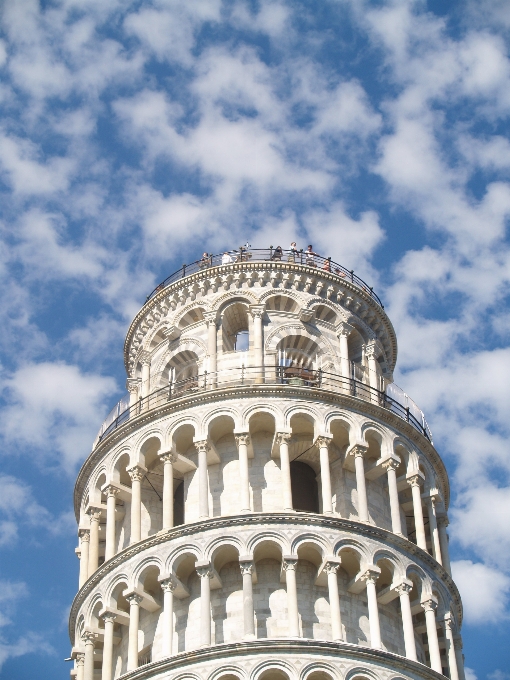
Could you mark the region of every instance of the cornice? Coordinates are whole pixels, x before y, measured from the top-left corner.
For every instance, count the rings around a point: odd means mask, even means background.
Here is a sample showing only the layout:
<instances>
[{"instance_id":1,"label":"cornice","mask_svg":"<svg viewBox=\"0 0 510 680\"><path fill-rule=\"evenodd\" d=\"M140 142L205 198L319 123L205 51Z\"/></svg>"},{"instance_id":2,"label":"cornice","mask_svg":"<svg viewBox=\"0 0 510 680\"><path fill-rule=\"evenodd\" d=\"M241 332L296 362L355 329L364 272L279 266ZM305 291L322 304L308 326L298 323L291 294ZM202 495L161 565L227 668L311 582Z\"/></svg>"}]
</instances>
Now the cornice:
<instances>
[{"instance_id":1,"label":"cornice","mask_svg":"<svg viewBox=\"0 0 510 680\"><path fill-rule=\"evenodd\" d=\"M457 609L457 618L460 628L462 621L462 604L459 592L453 580L446 570L428 553L410 541L384 529L368 524L345 519L307 513L253 513L213 518L182 525L160 532L126 548L101 565L83 585L73 600L69 618L69 635L74 645L74 634L77 614L81 605L87 596L101 580L118 566L140 553L171 541L175 539L224 528L231 530L233 526L246 527L281 524L287 529L292 525L320 528L330 530L342 531L372 539L391 546L405 554L414 556L427 566L432 573L448 587Z\"/></svg>"},{"instance_id":2,"label":"cornice","mask_svg":"<svg viewBox=\"0 0 510 680\"><path fill-rule=\"evenodd\" d=\"M114 445L145 425L173 413L202 404L233 398L237 400L256 396L282 398L282 397L301 398L307 401L320 401L334 404L362 415L367 415L390 426L405 436L428 456L443 484L445 509L448 509L450 492L447 471L441 458L429 440L411 425L390 411L370 402L352 396L330 391L324 388L315 388L293 385L252 385L246 386L222 387L176 398L161 406L141 414L121 425L98 444L85 461L79 471L74 490L74 506L76 518L79 522L81 498L87 481L95 468Z\"/></svg>"},{"instance_id":3,"label":"cornice","mask_svg":"<svg viewBox=\"0 0 510 680\"><path fill-rule=\"evenodd\" d=\"M303 638L295 639L279 639L259 639L246 642L224 643L187 652L180 652L171 657L145 665L122 675L122 680L144 680L163 673L169 674L175 672L180 674L191 666L203 662L224 661L229 658L229 665L237 665L233 658L237 655L242 658L254 655L258 657L265 653L273 657L287 655L294 657L298 654L315 654L332 658L334 663L343 660L361 662L369 662L386 665L391 672L400 671L410 675L432 680L444 680L444 676L425 665L388 651L370 648L344 642L333 642Z\"/></svg>"},{"instance_id":4,"label":"cornice","mask_svg":"<svg viewBox=\"0 0 510 680\"><path fill-rule=\"evenodd\" d=\"M329 299L332 289L337 297L341 292L341 299L337 303L341 308L345 307L349 313L356 314L363 305L365 313L359 317L364 320L366 316L377 317L384 327L391 347L391 354L388 358L391 370L393 370L397 360L397 339L392 323L382 307L363 289L350 281L318 268L294 263L250 260L250 261L217 266L202 270L186 276L172 283L158 293L143 306L133 320L128 330L124 346L124 360L126 371L129 376L130 349L135 333L143 319L147 317L154 311L157 318L161 318L158 307L184 288L198 289L200 283L209 279L256 271L266 271L295 274L305 278L302 284L306 287L306 278L316 281L322 281L321 292L327 296L323 299ZM271 276L266 283L285 294L285 288L273 285L281 280ZM197 305L203 303L209 292L197 300ZM149 326L154 326L153 322Z\"/></svg>"}]
</instances>

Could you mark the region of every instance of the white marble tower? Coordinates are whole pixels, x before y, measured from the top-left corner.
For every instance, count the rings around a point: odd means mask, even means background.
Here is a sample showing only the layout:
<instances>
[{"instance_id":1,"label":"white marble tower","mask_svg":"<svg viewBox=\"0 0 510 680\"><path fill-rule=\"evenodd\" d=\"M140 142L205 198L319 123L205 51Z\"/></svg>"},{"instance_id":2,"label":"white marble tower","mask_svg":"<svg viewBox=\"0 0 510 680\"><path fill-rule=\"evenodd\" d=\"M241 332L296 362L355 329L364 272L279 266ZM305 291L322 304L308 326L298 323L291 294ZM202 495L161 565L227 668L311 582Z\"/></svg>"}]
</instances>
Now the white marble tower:
<instances>
[{"instance_id":1,"label":"white marble tower","mask_svg":"<svg viewBox=\"0 0 510 680\"><path fill-rule=\"evenodd\" d=\"M182 269L158 287L130 325L124 348L128 393L105 422L77 478L74 501L79 530L80 586L70 612L70 633L76 680L148 679L167 680L323 680L464 679L461 636L462 604L450 574L447 537L449 486L446 471L421 411L392 381L398 346L392 325L374 292L348 271L323 258L252 250L226 264L213 257Z\"/></svg>"}]
</instances>

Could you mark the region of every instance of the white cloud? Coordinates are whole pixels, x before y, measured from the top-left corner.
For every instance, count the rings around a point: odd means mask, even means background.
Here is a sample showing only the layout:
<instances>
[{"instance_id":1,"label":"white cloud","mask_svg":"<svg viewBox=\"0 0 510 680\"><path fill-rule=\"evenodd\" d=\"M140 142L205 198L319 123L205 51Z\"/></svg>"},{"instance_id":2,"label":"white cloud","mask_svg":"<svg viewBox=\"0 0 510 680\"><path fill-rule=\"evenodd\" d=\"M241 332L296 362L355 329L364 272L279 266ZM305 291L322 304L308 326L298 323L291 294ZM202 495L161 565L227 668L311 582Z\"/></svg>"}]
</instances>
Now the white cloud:
<instances>
[{"instance_id":1,"label":"white cloud","mask_svg":"<svg viewBox=\"0 0 510 680\"><path fill-rule=\"evenodd\" d=\"M454 579L459 588L463 602L466 622L479 624L498 621L505 618L505 609L508 599L510 588L510 578L500 572L481 563L474 563L468 559L452 562L452 571Z\"/></svg>"}]
</instances>

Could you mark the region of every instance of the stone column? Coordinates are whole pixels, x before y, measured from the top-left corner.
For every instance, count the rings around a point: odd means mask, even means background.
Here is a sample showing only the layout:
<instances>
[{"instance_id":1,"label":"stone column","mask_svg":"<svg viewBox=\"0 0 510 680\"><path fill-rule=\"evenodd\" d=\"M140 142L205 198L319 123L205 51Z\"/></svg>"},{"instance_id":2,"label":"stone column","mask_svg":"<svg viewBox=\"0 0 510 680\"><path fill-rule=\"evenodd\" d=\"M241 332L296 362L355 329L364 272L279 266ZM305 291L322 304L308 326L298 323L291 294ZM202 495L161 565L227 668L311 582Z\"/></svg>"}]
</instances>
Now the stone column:
<instances>
[{"instance_id":1,"label":"stone column","mask_svg":"<svg viewBox=\"0 0 510 680\"><path fill-rule=\"evenodd\" d=\"M88 573L88 578L98 569L99 551L99 526L101 515L101 508L89 507L88 512L90 519L90 543L89 550Z\"/></svg>"},{"instance_id":2,"label":"stone column","mask_svg":"<svg viewBox=\"0 0 510 680\"><path fill-rule=\"evenodd\" d=\"M350 378L350 367L348 345L348 337L352 327L344 323L342 323L337 326L337 333L339 340L340 361L341 375L344 378L345 386L349 387L347 382Z\"/></svg>"},{"instance_id":3,"label":"stone column","mask_svg":"<svg viewBox=\"0 0 510 680\"><path fill-rule=\"evenodd\" d=\"M138 400L139 391L140 383L140 379L136 378L128 378L126 382L126 388L129 393L129 404L130 408L137 404Z\"/></svg>"},{"instance_id":4,"label":"stone column","mask_svg":"<svg viewBox=\"0 0 510 680\"><path fill-rule=\"evenodd\" d=\"M440 656L440 652L437 633L435 610L437 606L437 604L434 600L430 599L420 604L425 611L426 627L431 667L434 670L441 674L442 674L442 665Z\"/></svg>"},{"instance_id":5,"label":"stone column","mask_svg":"<svg viewBox=\"0 0 510 680\"><path fill-rule=\"evenodd\" d=\"M290 469L289 446L292 435L289 433L277 433L277 438L276 440L279 446L282 483L283 497L283 510L293 512L292 495L292 490Z\"/></svg>"},{"instance_id":6,"label":"stone column","mask_svg":"<svg viewBox=\"0 0 510 680\"><path fill-rule=\"evenodd\" d=\"M133 544L141 540L141 484L146 470L137 464L127 470L132 481L131 508L131 527L130 544Z\"/></svg>"},{"instance_id":7,"label":"stone column","mask_svg":"<svg viewBox=\"0 0 510 680\"><path fill-rule=\"evenodd\" d=\"M442 559L442 564L446 571L451 575L451 568L449 556L449 552L448 537L446 529L449 523L447 516L442 516L437 519L440 546Z\"/></svg>"},{"instance_id":8,"label":"stone column","mask_svg":"<svg viewBox=\"0 0 510 680\"><path fill-rule=\"evenodd\" d=\"M162 529L172 529L174 521L173 514L173 464L176 460L176 455L170 452L158 456L163 463L163 486Z\"/></svg>"},{"instance_id":9,"label":"stone column","mask_svg":"<svg viewBox=\"0 0 510 680\"><path fill-rule=\"evenodd\" d=\"M379 649L382 647L381 640L379 616L376 588L376 581L379 575L379 572L369 568L361 577L366 583L367 598L369 618L370 638L370 645L372 648Z\"/></svg>"},{"instance_id":10,"label":"stone column","mask_svg":"<svg viewBox=\"0 0 510 680\"><path fill-rule=\"evenodd\" d=\"M417 661L416 645L415 642L413 621L409 594L412 589L412 583L408 582L403 582L394 588L399 595L401 608L401 612L406 658Z\"/></svg>"},{"instance_id":11,"label":"stone column","mask_svg":"<svg viewBox=\"0 0 510 680\"><path fill-rule=\"evenodd\" d=\"M442 564L442 558L441 551L435 506L436 506L436 498L432 495L428 500L427 505L432 546L432 552L433 556L439 564Z\"/></svg>"},{"instance_id":12,"label":"stone column","mask_svg":"<svg viewBox=\"0 0 510 680\"><path fill-rule=\"evenodd\" d=\"M255 383L262 383L264 379L264 373L263 366L264 362L263 351L263 317L265 306L263 305L250 305L249 310L253 319L253 357L254 365L256 369L255 374Z\"/></svg>"},{"instance_id":13,"label":"stone column","mask_svg":"<svg viewBox=\"0 0 510 680\"><path fill-rule=\"evenodd\" d=\"M105 557L105 561L109 560L115 555L116 539L116 519L115 515L116 503L116 498L120 492L118 488L110 484L105 490L107 497L106 535Z\"/></svg>"},{"instance_id":14,"label":"stone column","mask_svg":"<svg viewBox=\"0 0 510 680\"><path fill-rule=\"evenodd\" d=\"M421 483L420 475L416 474L408 478L408 482L411 487L413 504L413 512L415 521L415 525L417 545L424 550L427 551L423 514L420 483Z\"/></svg>"},{"instance_id":15,"label":"stone column","mask_svg":"<svg viewBox=\"0 0 510 680\"><path fill-rule=\"evenodd\" d=\"M333 515L332 502L331 479L330 471L329 450L329 446L332 440L331 437L321 436L316 439L315 445L319 447L321 478L322 502L322 514Z\"/></svg>"},{"instance_id":16,"label":"stone column","mask_svg":"<svg viewBox=\"0 0 510 680\"><path fill-rule=\"evenodd\" d=\"M142 365L141 382L141 396L143 400L146 397L150 394L150 369L151 357L150 353L146 351L142 351L139 358Z\"/></svg>"},{"instance_id":17,"label":"stone column","mask_svg":"<svg viewBox=\"0 0 510 680\"><path fill-rule=\"evenodd\" d=\"M172 656L173 650L173 594L176 587L176 581L171 577L164 579L160 582L164 594L163 611L162 642L162 658L166 658Z\"/></svg>"},{"instance_id":18,"label":"stone column","mask_svg":"<svg viewBox=\"0 0 510 680\"><path fill-rule=\"evenodd\" d=\"M84 667L85 657L84 653L76 653L75 658L76 680L84 680Z\"/></svg>"},{"instance_id":19,"label":"stone column","mask_svg":"<svg viewBox=\"0 0 510 680\"><path fill-rule=\"evenodd\" d=\"M254 610L252 576L253 568L253 561L250 559L240 559L239 563L242 575L243 587L243 609L244 631L244 640L255 639Z\"/></svg>"},{"instance_id":20,"label":"stone column","mask_svg":"<svg viewBox=\"0 0 510 680\"><path fill-rule=\"evenodd\" d=\"M343 637L341 621L340 600L339 595L337 575L337 571L341 563L339 558L334 560L330 560L325 563L325 570L327 574L328 586L328 592L330 605L331 625L332 639L335 641L342 641Z\"/></svg>"},{"instance_id":21,"label":"stone column","mask_svg":"<svg viewBox=\"0 0 510 680\"><path fill-rule=\"evenodd\" d=\"M461 635L458 633L454 635L455 650L457 665L457 667L460 680L465 680L464 663L464 656L462 651L463 647L462 639Z\"/></svg>"},{"instance_id":22,"label":"stone column","mask_svg":"<svg viewBox=\"0 0 510 680\"><path fill-rule=\"evenodd\" d=\"M138 642L139 620L139 608L142 597L135 593L131 593L126 596L126 599L130 605L129 618L128 647L127 671L135 670L138 666Z\"/></svg>"},{"instance_id":23,"label":"stone column","mask_svg":"<svg viewBox=\"0 0 510 680\"><path fill-rule=\"evenodd\" d=\"M452 616L450 612L446 612L444 619L445 636L446 640L448 664L450 675L450 680L460 680L459 671L457 664L457 658L454 637Z\"/></svg>"},{"instance_id":24,"label":"stone column","mask_svg":"<svg viewBox=\"0 0 510 680\"><path fill-rule=\"evenodd\" d=\"M208 330L208 350L209 366L208 371L211 376L208 383L213 387L217 385L217 330L216 311L212 312L205 312L204 315Z\"/></svg>"},{"instance_id":25,"label":"stone column","mask_svg":"<svg viewBox=\"0 0 510 680\"><path fill-rule=\"evenodd\" d=\"M251 511L250 498L249 472L248 455L248 447L250 440L249 433L244 433L235 435L235 439L239 454L239 471L240 493L240 509L241 513L248 513Z\"/></svg>"},{"instance_id":26,"label":"stone column","mask_svg":"<svg viewBox=\"0 0 510 680\"><path fill-rule=\"evenodd\" d=\"M289 557L283 557L282 567L286 574L286 583L289 631L289 637L299 637L299 621L297 595L296 570L298 559L297 557L287 556Z\"/></svg>"},{"instance_id":27,"label":"stone column","mask_svg":"<svg viewBox=\"0 0 510 680\"><path fill-rule=\"evenodd\" d=\"M199 486L199 519L209 519L208 481L208 473L207 454L210 449L210 447L206 439L201 441L195 442L195 446L198 452L198 464Z\"/></svg>"},{"instance_id":28,"label":"stone column","mask_svg":"<svg viewBox=\"0 0 510 680\"><path fill-rule=\"evenodd\" d=\"M366 489L366 484L364 464L364 457L369 447L359 445L355 445L352 452L354 456L357 489L359 521L368 523L369 519L367 494Z\"/></svg>"},{"instance_id":29,"label":"stone column","mask_svg":"<svg viewBox=\"0 0 510 680\"><path fill-rule=\"evenodd\" d=\"M366 346L366 356L368 360L369 384L372 389L370 395L370 401L375 404L379 404L379 396L377 390L379 390L379 383L377 371L377 360L376 355L377 353L375 343L371 343Z\"/></svg>"},{"instance_id":30,"label":"stone column","mask_svg":"<svg viewBox=\"0 0 510 680\"><path fill-rule=\"evenodd\" d=\"M113 642L114 624L116 617L115 613L105 612L102 616L105 625L104 632L103 657L102 664L102 671L101 680L112 680L113 676Z\"/></svg>"},{"instance_id":31,"label":"stone column","mask_svg":"<svg viewBox=\"0 0 510 680\"><path fill-rule=\"evenodd\" d=\"M90 534L90 529L80 529L79 533L81 554L80 558L79 573L79 589L83 586L88 577L89 556Z\"/></svg>"},{"instance_id":32,"label":"stone column","mask_svg":"<svg viewBox=\"0 0 510 680\"><path fill-rule=\"evenodd\" d=\"M201 588L201 599L200 603L201 607L200 622L200 647L209 647L211 644L211 616L210 593L210 580L213 575L212 566L209 564L203 564L195 568L200 578Z\"/></svg>"},{"instance_id":33,"label":"stone column","mask_svg":"<svg viewBox=\"0 0 510 680\"><path fill-rule=\"evenodd\" d=\"M402 531L400 513L400 507L396 477L396 471L399 465L398 461L394 459L389 459L382 464L387 473L388 488L392 527L393 533L402 536Z\"/></svg>"},{"instance_id":34,"label":"stone column","mask_svg":"<svg viewBox=\"0 0 510 680\"><path fill-rule=\"evenodd\" d=\"M84 646L84 657L83 680L94 680L94 644L97 634L90 631L85 631L82 635L82 639Z\"/></svg>"}]
</instances>

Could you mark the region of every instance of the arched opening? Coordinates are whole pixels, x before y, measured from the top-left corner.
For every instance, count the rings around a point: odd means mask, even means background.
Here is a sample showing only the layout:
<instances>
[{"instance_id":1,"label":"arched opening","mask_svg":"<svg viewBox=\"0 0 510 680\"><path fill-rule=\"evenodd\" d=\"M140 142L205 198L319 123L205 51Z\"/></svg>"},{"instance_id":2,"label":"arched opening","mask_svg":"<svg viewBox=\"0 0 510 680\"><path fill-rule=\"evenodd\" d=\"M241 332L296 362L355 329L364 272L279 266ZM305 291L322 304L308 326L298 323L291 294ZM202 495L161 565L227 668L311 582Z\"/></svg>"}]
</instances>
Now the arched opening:
<instances>
[{"instance_id":1,"label":"arched opening","mask_svg":"<svg viewBox=\"0 0 510 680\"><path fill-rule=\"evenodd\" d=\"M183 329L194 324L203 321L204 319L203 309L199 306L188 311L180 320L178 324L179 329Z\"/></svg>"},{"instance_id":2,"label":"arched opening","mask_svg":"<svg viewBox=\"0 0 510 680\"><path fill-rule=\"evenodd\" d=\"M289 384L305 384L311 386L317 384L318 377L316 372L321 366L321 361L319 355L319 347L315 341L303 335L290 335L282 339L278 344L276 350L277 364L279 368L279 376L282 382Z\"/></svg>"},{"instance_id":3,"label":"arched opening","mask_svg":"<svg viewBox=\"0 0 510 680\"><path fill-rule=\"evenodd\" d=\"M293 509L297 511L315 513L319 513L319 505L318 486L315 471L308 465L301 461L292 461L290 465Z\"/></svg>"},{"instance_id":4,"label":"arched opening","mask_svg":"<svg viewBox=\"0 0 510 680\"><path fill-rule=\"evenodd\" d=\"M249 321L247 304L240 302L233 302L224 309L222 313L222 344L223 352L246 351L249 349Z\"/></svg>"},{"instance_id":5,"label":"arched opening","mask_svg":"<svg viewBox=\"0 0 510 680\"><path fill-rule=\"evenodd\" d=\"M318 671L314 671L308 675L307 674L306 680L332 680L332 675L329 673L325 671L321 670L316 670Z\"/></svg>"},{"instance_id":6,"label":"arched opening","mask_svg":"<svg viewBox=\"0 0 510 680\"><path fill-rule=\"evenodd\" d=\"M269 312L278 312L295 313L298 311L299 307L295 300L288 296L282 295L274 295L276 296L269 297L266 302L266 310Z\"/></svg>"},{"instance_id":7,"label":"arched opening","mask_svg":"<svg viewBox=\"0 0 510 680\"><path fill-rule=\"evenodd\" d=\"M195 389L198 385L198 375L199 371L198 364L198 355L194 352L190 350L183 350L175 355L166 366L162 376L163 384L169 384L173 393L186 391L191 389Z\"/></svg>"},{"instance_id":8,"label":"arched opening","mask_svg":"<svg viewBox=\"0 0 510 680\"><path fill-rule=\"evenodd\" d=\"M278 669L268 669L259 676L258 680L289 680L289 675L282 670Z\"/></svg>"},{"instance_id":9,"label":"arched opening","mask_svg":"<svg viewBox=\"0 0 510 680\"><path fill-rule=\"evenodd\" d=\"M325 305L318 305L313 308L315 312L315 316L317 320L332 324L336 323L337 319L337 314L329 307Z\"/></svg>"},{"instance_id":10,"label":"arched opening","mask_svg":"<svg viewBox=\"0 0 510 680\"><path fill-rule=\"evenodd\" d=\"M368 384L368 379L365 354L365 340L357 329L353 329L349 335L348 340L348 353L351 366L351 374L354 379Z\"/></svg>"}]
</instances>

